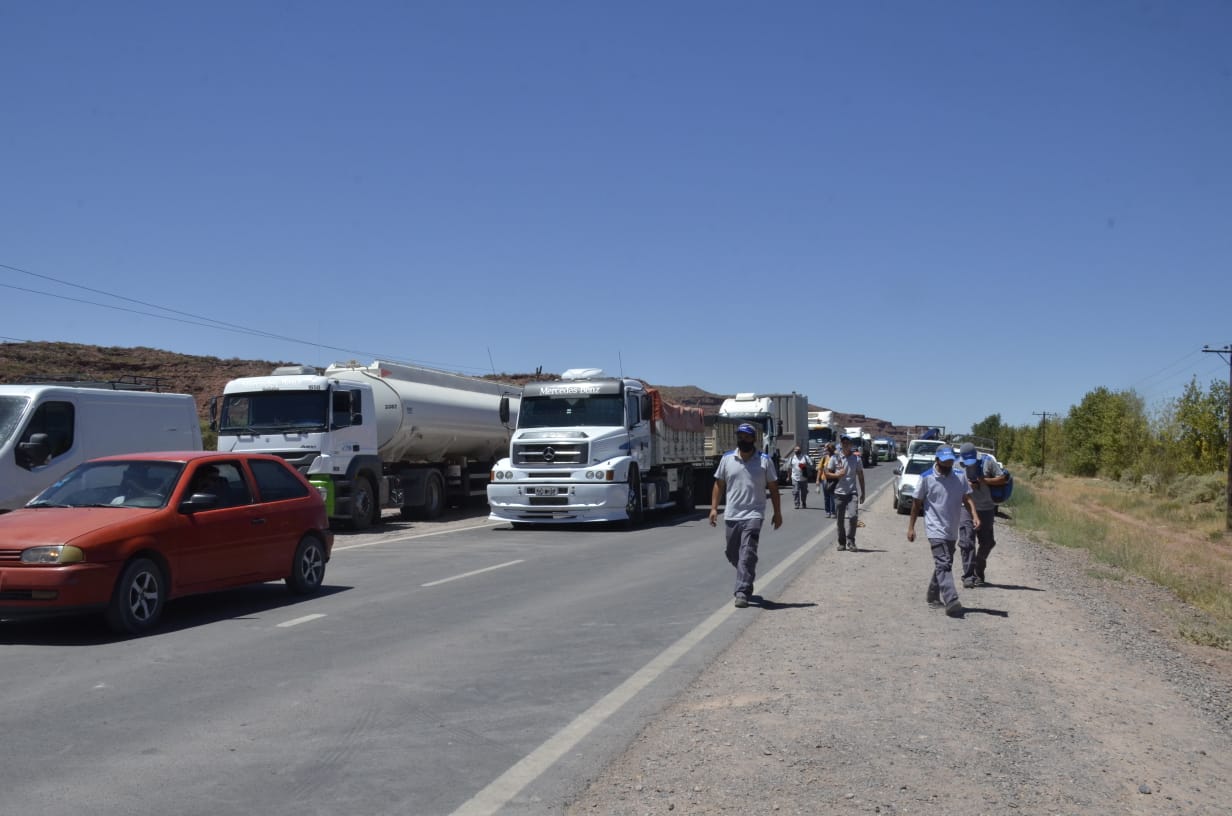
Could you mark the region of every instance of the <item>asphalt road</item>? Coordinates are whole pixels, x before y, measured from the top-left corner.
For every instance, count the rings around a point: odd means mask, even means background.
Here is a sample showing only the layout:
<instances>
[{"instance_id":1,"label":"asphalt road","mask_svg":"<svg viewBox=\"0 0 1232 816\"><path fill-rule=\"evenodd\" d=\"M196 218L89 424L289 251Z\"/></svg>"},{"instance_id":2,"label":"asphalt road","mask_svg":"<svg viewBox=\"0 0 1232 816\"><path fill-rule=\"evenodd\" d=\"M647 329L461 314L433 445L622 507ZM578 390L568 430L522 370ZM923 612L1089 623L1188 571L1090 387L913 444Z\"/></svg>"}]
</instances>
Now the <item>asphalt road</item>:
<instances>
[{"instance_id":1,"label":"asphalt road","mask_svg":"<svg viewBox=\"0 0 1232 816\"><path fill-rule=\"evenodd\" d=\"M306 600L292 597L277 583L172 602L158 633L134 640L115 639L94 616L0 623L0 730L0 812L56 814L453 814L558 812L753 619L730 605L733 571L723 556L721 532L708 526L702 506L694 514L658 517L639 530L555 528L515 531L475 510L430 523L389 522L375 533L338 535L322 594ZM763 534L758 591L772 610L775 591L800 572L835 534L814 493L809 510L794 510L784 495L784 527ZM892 479L891 464L867 470L870 494Z\"/></svg>"}]
</instances>

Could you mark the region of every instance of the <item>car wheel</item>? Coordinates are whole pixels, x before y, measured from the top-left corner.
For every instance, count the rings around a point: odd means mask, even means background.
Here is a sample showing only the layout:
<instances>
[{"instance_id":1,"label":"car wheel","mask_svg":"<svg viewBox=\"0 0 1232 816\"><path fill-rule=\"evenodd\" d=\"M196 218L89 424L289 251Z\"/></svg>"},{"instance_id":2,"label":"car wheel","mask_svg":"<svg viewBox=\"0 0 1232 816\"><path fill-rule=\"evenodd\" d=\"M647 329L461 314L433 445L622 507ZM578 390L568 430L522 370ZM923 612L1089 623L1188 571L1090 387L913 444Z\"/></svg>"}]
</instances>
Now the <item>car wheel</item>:
<instances>
[{"instance_id":1,"label":"car wheel","mask_svg":"<svg viewBox=\"0 0 1232 816\"><path fill-rule=\"evenodd\" d=\"M155 562L147 558L136 558L125 567L114 589L106 615L107 623L112 630L120 634L137 635L151 630L160 619L166 600L165 578L162 571Z\"/></svg>"},{"instance_id":2,"label":"car wheel","mask_svg":"<svg viewBox=\"0 0 1232 816\"><path fill-rule=\"evenodd\" d=\"M370 481L365 477L358 477L355 482L352 489L351 504L351 524L353 530L360 531L368 529L373 523L374 516L379 513Z\"/></svg>"},{"instance_id":3,"label":"car wheel","mask_svg":"<svg viewBox=\"0 0 1232 816\"><path fill-rule=\"evenodd\" d=\"M312 535L305 535L296 548L291 567L291 572L286 579L286 585L291 592L298 595L314 594L322 584L326 562L324 549L319 539Z\"/></svg>"}]
</instances>

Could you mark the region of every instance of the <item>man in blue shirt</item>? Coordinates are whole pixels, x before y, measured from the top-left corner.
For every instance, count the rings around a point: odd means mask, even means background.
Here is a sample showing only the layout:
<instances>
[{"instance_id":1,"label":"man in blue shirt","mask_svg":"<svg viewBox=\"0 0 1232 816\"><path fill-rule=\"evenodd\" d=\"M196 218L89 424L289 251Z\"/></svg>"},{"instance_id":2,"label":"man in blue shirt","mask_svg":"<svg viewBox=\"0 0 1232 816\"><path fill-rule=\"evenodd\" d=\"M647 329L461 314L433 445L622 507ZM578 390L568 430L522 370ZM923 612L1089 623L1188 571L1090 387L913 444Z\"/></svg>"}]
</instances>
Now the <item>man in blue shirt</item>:
<instances>
[{"instance_id":1,"label":"man in blue shirt","mask_svg":"<svg viewBox=\"0 0 1232 816\"><path fill-rule=\"evenodd\" d=\"M763 524L767 489L774 509L772 520L773 528L778 529L782 522L777 472L772 460L766 455L755 450L756 431L752 425L743 423L737 427L737 449L723 455L715 472L709 521L711 526L716 526L719 502L726 491L725 519L726 557L736 570L734 605L740 608L747 607L749 598L753 593L760 533Z\"/></svg>"},{"instance_id":2,"label":"man in blue shirt","mask_svg":"<svg viewBox=\"0 0 1232 816\"><path fill-rule=\"evenodd\" d=\"M923 475L912 504L907 533L907 541L915 541L915 521L922 514L925 520L925 530L931 546L934 568L928 587L926 599L930 606L939 607L944 605L946 614L952 617L959 617L964 611L959 601L952 573L953 561L964 506L974 519L974 529L979 530L980 519L976 514L970 485L964 473L953 469L956 457L952 447L945 446L937 449L934 467Z\"/></svg>"}]
</instances>

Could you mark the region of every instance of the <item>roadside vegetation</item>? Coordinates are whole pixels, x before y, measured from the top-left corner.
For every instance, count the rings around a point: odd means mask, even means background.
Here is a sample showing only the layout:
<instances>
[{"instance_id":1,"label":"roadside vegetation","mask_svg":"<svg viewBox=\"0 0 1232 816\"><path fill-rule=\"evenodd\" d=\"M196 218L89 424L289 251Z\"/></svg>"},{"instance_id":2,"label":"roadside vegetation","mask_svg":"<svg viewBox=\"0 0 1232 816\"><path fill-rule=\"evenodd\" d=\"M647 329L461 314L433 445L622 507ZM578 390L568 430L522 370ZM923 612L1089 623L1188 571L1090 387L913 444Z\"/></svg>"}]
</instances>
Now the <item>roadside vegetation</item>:
<instances>
[{"instance_id":1,"label":"roadside vegetation","mask_svg":"<svg viewBox=\"0 0 1232 816\"><path fill-rule=\"evenodd\" d=\"M1113 568L1100 574L1111 579L1125 573L1140 576L1171 590L1180 599L1209 615L1208 625L1184 624L1178 633L1194 642L1232 651L1232 534L1227 529L1228 384L1216 380L1204 391L1194 379L1179 396L1151 415L1136 392L1096 388L1065 414L1033 426L1006 427L995 414L974 426L971 433L996 439L998 456L1015 474L1015 491L1006 509L1016 527L1058 545L1087 549L1096 560Z\"/></svg>"}]
</instances>

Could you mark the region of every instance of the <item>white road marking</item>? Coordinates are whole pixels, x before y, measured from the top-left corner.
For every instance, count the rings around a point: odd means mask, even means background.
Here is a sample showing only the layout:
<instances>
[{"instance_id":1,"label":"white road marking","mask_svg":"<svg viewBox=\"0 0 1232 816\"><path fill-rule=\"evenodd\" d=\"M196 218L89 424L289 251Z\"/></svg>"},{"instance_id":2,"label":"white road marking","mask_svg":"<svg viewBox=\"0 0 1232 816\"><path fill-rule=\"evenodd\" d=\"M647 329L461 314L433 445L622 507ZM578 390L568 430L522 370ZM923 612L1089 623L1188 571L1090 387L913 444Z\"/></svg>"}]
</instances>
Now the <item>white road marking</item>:
<instances>
[{"instance_id":1,"label":"white road marking","mask_svg":"<svg viewBox=\"0 0 1232 816\"><path fill-rule=\"evenodd\" d=\"M425 588L439 585L464 578L506 567L522 563L525 559L520 559L472 571L435 581L422 584L420 586Z\"/></svg>"},{"instance_id":2,"label":"white road marking","mask_svg":"<svg viewBox=\"0 0 1232 816\"><path fill-rule=\"evenodd\" d=\"M497 813L526 787L637 694L648 686L737 610L728 602L692 630L667 648L619 686L605 696L453 812L452 816L489 816ZM763 584L770 584L823 540L834 529L825 527L758 581ZM884 485L874 493L874 499L886 490Z\"/></svg>"},{"instance_id":3,"label":"white road marking","mask_svg":"<svg viewBox=\"0 0 1232 816\"><path fill-rule=\"evenodd\" d=\"M335 546L332 551L336 552L405 541L440 535L454 532L478 529L497 526L507 522L491 522L411 535L388 538L382 538L370 542L341 546Z\"/></svg>"},{"instance_id":4,"label":"white road marking","mask_svg":"<svg viewBox=\"0 0 1232 816\"><path fill-rule=\"evenodd\" d=\"M277 624L277 628L285 628L294 626L321 618L325 617L325 614L318 613L314 613Z\"/></svg>"}]
</instances>

